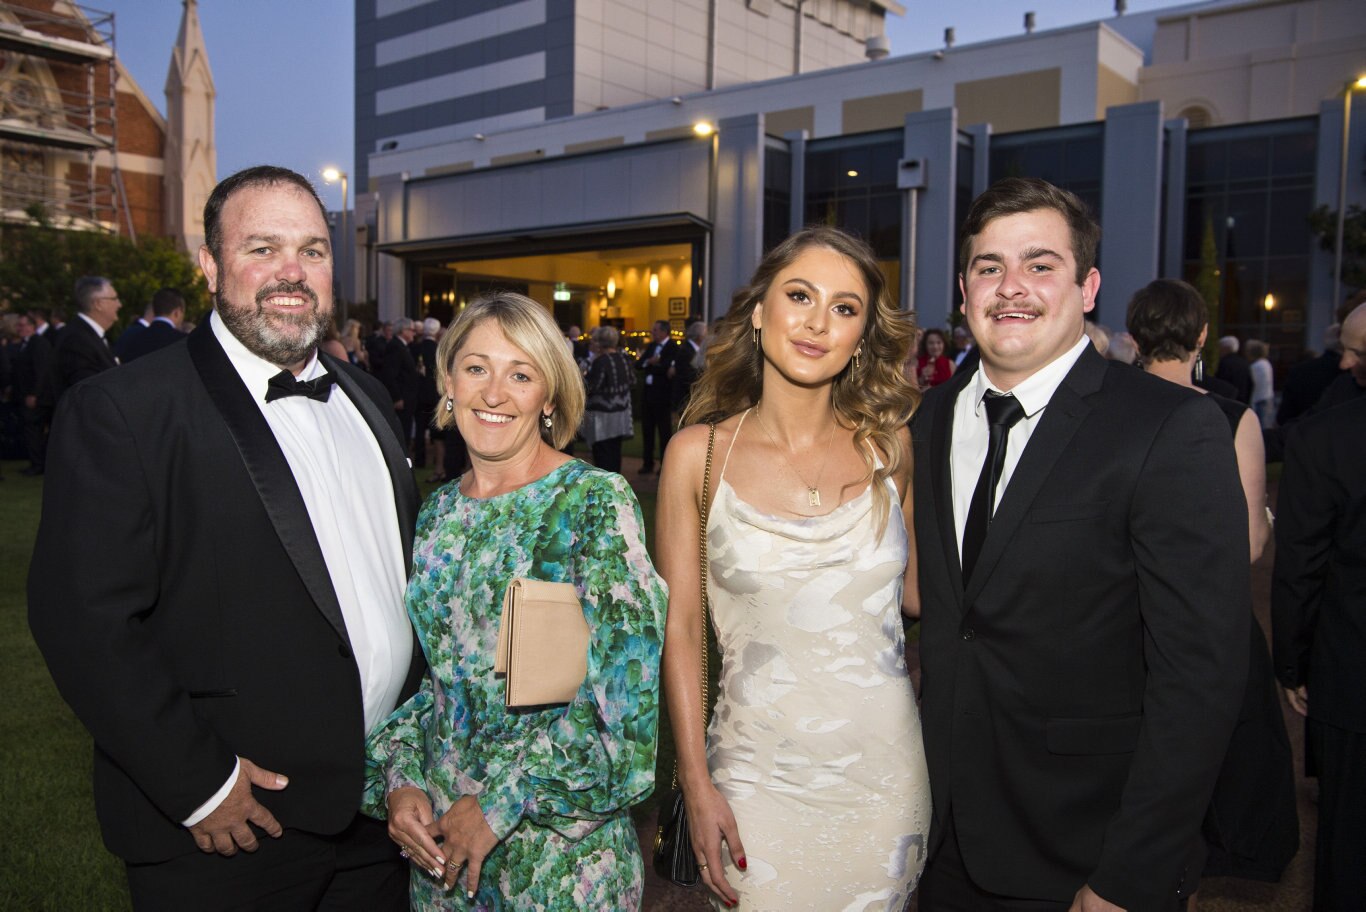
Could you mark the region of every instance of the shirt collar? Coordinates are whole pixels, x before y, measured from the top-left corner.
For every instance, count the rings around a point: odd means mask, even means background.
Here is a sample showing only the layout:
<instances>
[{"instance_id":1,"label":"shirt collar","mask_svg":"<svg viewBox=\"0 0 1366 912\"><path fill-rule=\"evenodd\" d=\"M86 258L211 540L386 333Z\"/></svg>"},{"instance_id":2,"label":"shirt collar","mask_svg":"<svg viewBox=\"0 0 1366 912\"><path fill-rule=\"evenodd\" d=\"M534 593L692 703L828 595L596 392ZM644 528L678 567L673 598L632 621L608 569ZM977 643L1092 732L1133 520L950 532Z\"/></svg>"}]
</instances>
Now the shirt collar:
<instances>
[{"instance_id":1,"label":"shirt collar","mask_svg":"<svg viewBox=\"0 0 1366 912\"><path fill-rule=\"evenodd\" d=\"M162 322L174 328L178 328L174 322L168 317L162 316L158 316L154 318L153 322ZM150 324L146 325L150 328Z\"/></svg>"},{"instance_id":2,"label":"shirt collar","mask_svg":"<svg viewBox=\"0 0 1366 912\"><path fill-rule=\"evenodd\" d=\"M105 335L105 329L94 320L82 312L77 312L77 316L90 326L102 340Z\"/></svg>"},{"instance_id":3,"label":"shirt collar","mask_svg":"<svg viewBox=\"0 0 1366 912\"><path fill-rule=\"evenodd\" d=\"M1032 418L1048 404L1060 384L1090 342L1089 337L1083 334L1073 347L1017 385L1010 392L1021 404L1026 418ZM973 380L973 392L974 414L980 417L983 413L983 400L988 391L1000 394L1004 393L988 381L983 367L979 365Z\"/></svg>"},{"instance_id":4,"label":"shirt collar","mask_svg":"<svg viewBox=\"0 0 1366 912\"><path fill-rule=\"evenodd\" d=\"M280 373L282 368L263 359L246 348L240 340L228 329L216 309L210 315L211 329L237 372L253 397L263 401L271 378ZM327 372L326 368L319 363L315 349L297 380L309 380Z\"/></svg>"}]
</instances>

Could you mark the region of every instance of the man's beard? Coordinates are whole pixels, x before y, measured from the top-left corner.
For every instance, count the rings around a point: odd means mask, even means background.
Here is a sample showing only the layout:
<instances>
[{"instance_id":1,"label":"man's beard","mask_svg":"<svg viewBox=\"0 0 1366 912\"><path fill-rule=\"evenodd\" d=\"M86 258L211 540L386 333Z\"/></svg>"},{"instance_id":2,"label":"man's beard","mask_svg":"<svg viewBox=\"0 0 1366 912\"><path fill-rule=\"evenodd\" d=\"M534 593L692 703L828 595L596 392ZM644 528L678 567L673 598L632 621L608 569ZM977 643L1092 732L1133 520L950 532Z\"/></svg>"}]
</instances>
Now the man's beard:
<instances>
[{"instance_id":1,"label":"man's beard","mask_svg":"<svg viewBox=\"0 0 1366 912\"><path fill-rule=\"evenodd\" d=\"M306 360L313 352L329 325L331 317L321 310L316 293L305 282L293 283L281 282L259 289L255 296L254 308L228 303L222 291L214 296L216 308L227 329L252 353L273 364L284 367ZM297 313L267 312L263 304L266 298L279 294L302 294L312 302Z\"/></svg>"}]
</instances>

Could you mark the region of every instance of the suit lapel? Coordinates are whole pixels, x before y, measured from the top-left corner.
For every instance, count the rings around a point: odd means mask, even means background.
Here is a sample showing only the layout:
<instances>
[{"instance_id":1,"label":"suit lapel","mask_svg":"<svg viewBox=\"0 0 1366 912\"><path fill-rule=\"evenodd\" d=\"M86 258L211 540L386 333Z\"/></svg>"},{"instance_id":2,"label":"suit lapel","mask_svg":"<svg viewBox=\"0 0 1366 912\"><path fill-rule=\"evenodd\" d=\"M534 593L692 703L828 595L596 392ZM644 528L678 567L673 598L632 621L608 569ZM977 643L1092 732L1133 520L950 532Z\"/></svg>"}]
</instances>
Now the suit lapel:
<instances>
[{"instance_id":1,"label":"suit lapel","mask_svg":"<svg viewBox=\"0 0 1366 912\"><path fill-rule=\"evenodd\" d=\"M982 589L1010 542L1015 538L1038 492L1092 408L1086 399L1101 388L1109 364L1088 345L1051 398L1020 459L995 512L965 596L970 603Z\"/></svg>"},{"instance_id":2,"label":"suit lapel","mask_svg":"<svg viewBox=\"0 0 1366 912\"><path fill-rule=\"evenodd\" d=\"M319 356L337 380L337 384L351 400L366 422L379 445L392 482L405 562L405 577L411 575L412 548L417 509L420 499L413 472L388 416L374 399L365 393L357 382L336 358L320 351Z\"/></svg>"},{"instance_id":3,"label":"suit lapel","mask_svg":"<svg viewBox=\"0 0 1366 912\"><path fill-rule=\"evenodd\" d=\"M970 382L974 371L966 371L961 374L955 373L943 387L943 399L935 413L931 433L931 456L935 515L944 556L944 564L952 580L952 589L958 601L959 611L963 608L962 566L957 539L952 482L951 447L957 398Z\"/></svg>"},{"instance_id":4,"label":"suit lapel","mask_svg":"<svg viewBox=\"0 0 1366 912\"><path fill-rule=\"evenodd\" d=\"M192 361L210 398L226 424L277 535L318 608L343 642L350 643L339 603L305 504L288 463L267 422L212 332L210 321L206 319L188 338L187 344Z\"/></svg>"}]
</instances>

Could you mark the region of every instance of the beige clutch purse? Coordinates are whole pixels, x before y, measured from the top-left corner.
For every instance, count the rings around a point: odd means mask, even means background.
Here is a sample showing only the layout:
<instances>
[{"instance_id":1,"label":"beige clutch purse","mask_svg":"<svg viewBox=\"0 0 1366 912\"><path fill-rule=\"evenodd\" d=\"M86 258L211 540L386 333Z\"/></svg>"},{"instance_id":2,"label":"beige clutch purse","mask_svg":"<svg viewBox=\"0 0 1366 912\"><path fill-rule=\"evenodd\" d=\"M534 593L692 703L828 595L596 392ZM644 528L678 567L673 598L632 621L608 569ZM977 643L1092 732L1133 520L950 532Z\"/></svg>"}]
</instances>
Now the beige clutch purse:
<instances>
[{"instance_id":1,"label":"beige clutch purse","mask_svg":"<svg viewBox=\"0 0 1366 912\"><path fill-rule=\"evenodd\" d=\"M571 584L517 578L509 583L503 603L494 672L505 676L505 706L520 707L571 702L576 695L586 675L589 631L581 605Z\"/></svg>"}]
</instances>

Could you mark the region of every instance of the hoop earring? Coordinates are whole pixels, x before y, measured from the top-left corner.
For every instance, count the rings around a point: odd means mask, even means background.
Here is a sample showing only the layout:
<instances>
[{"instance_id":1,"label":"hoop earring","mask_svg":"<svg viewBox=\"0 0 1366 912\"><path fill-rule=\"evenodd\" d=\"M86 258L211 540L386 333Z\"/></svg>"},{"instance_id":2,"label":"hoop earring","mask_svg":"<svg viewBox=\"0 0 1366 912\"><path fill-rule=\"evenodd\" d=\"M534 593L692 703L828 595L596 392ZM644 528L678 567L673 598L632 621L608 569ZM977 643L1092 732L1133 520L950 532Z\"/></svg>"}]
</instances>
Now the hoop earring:
<instances>
[{"instance_id":1,"label":"hoop earring","mask_svg":"<svg viewBox=\"0 0 1366 912\"><path fill-rule=\"evenodd\" d=\"M1197 356L1194 365L1194 378L1197 383L1204 380L1204 371L1203 352L1197 352Z\"/></svg>"},{"instance_id":2,"label":"hoop earring","mask_svg":"<svg viewBox=\"0 0 1366 912\"><path fill-rule=\"evenodd\" d=\"M553 426L553 420L551 415L547 414L543 414L541 420L543 426L546 431L551 430Z\"/></svg>"},{"instance_id":3,"label":"hoop earring","mask_svg":"<svg viewBox=\"0 0 1366 912\"><path fill-rule=\"evenodd\" d=\"M450 397L446 397L445 404L444 408L447 413L453 412L454 408L453 403L453 399Z\"/></svg>"}]
</instances>

